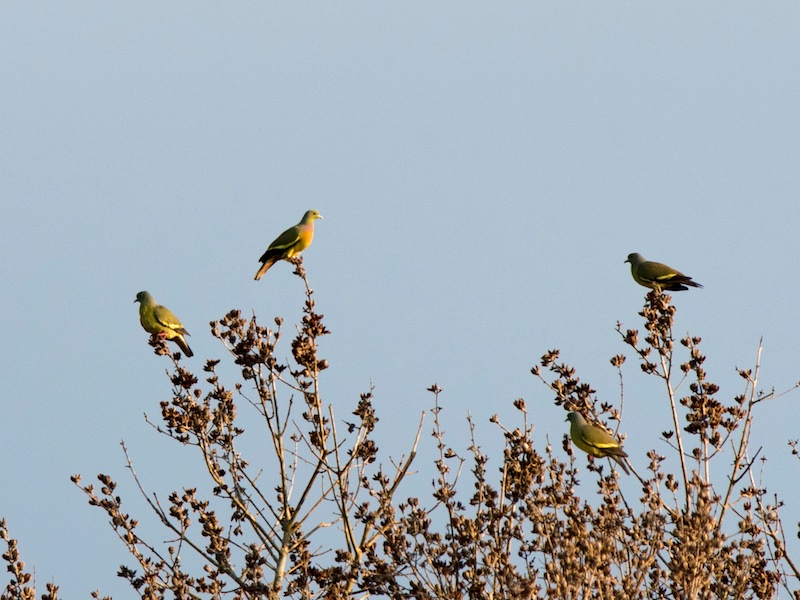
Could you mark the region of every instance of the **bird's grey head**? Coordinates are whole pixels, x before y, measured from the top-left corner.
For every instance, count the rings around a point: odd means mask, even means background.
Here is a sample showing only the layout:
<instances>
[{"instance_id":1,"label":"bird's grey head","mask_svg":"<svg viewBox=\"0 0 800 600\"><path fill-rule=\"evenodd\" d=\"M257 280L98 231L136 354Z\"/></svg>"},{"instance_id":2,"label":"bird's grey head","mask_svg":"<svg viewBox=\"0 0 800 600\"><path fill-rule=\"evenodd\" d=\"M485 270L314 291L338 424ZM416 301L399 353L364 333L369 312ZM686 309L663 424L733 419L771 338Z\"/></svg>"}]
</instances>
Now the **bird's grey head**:
<instances>
[{"instance_id":1,"label":"bird's grey head","mask_svg":"<svg viewBox=\"0 0 800 600\"><path fill-rule=\"evenodd\" d=\"M150 300L152 300L152 297L149 292L145 291L140 291L136 296L134 303L139 302L141 303Z\"/></svg>"},{"instance_id":2,"label":"bird's grey head","mask_svg":"<svg viewBox=\"0 0 800 600\"><path fill-rule=\"evenodd\" d=\"M316 210L312 209L307 211L306 212L303 217L303 221L308 222L318 219L323 219L322 215Z\"/></svg>"},{"instance_id":3,"label":"bird's grey head","mask_svg":"<svg viewBox=\"0 0 800 600\"><path fill-rule=\"evenodd\" d=\"M572 423L580 422L582 418L580 414L576 412L569 412L566 419Z\"/></svg>"},{"instance_id":4,"label":"bird's grey head","mask_svg":"<svg viewBox=\"0 0 800 600\"><path fill-rule=\"evenodd\" d=\"M644 257L638 253L631 253L624 262L626 263L637 264L645 261Z\"/></svg>"}]
</instances>

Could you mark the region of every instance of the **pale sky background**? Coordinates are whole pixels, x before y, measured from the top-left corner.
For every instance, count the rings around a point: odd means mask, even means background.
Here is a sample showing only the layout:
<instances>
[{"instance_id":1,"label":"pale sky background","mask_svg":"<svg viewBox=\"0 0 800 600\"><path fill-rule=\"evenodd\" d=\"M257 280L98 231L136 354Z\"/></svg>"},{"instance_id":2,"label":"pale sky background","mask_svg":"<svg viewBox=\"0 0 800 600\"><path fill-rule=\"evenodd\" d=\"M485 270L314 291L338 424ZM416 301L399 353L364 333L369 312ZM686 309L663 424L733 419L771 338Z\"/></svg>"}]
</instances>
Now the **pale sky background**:
<instances>
[{"instance_id":1,"label":"pale sky background","mask_svg":"<svg viewBox=\"0 0 800 600\"><path fill-rule=\"evenodd\" d=\"M324 214L304 261L331 334L321 346L332 367L323 376L324 399L345 419L361 394L374 384L384 462L408 449L434 381L443 388L445 430L458 451L467 448L466 414L472 413L492 471L500 464L501 435L487 420L495 412L511 427L519 424L512 401L526 398L540 452L549 438L560 456L565 414L528 370L552 347L608 402L619 402L618 380L609 357L625 351L614 324L641 328L640 310L646 290L634 284L624 259L632 251L677 267L706 286L675 295L678 334L701 335L710 377L726 404L744 388L734 369L753 365L760 337L765 338L760 387L784 390L800 379L797 308L800 202L800 7L797 2L327 2L8 2L0 3L0 246L4 259L2 295L2 415L0 509L40 587L53 580L66 598L86 597L95 589L123 598L135 596L115 571L128 557L99 510L91 508L68 476L108 473L118 481L127 507L158 540L169 538L142 507L118 445L124 438L146 486L161 495L195 483L193 453L158 436L144 421L170 393L166 359L155 357L139 324L135 294L145 288L183 320L196 356L186 362L199 376L204 359L226 355L207 327L233 307L255 312L264 323L283 315L289 334L301 311L302 287L285 262L254 283L259 257L270 241L312 207ZM797 557L798 465L786 442L797 437L798 393L760 407L754 432L754 447L763 446L765 484L788 502L782 514ZM671 427L666 399L656 381L644 376L628 351L622 429L633 465L643 473L648 448L669 452L658 433ZM417 464L420 471L401 494L428 497L434 448L428 417ZM581 496L593 498L596 477L583 469ZM632 478L623 487L635 499L640 491Z\"/></svg>"}]
</instances>

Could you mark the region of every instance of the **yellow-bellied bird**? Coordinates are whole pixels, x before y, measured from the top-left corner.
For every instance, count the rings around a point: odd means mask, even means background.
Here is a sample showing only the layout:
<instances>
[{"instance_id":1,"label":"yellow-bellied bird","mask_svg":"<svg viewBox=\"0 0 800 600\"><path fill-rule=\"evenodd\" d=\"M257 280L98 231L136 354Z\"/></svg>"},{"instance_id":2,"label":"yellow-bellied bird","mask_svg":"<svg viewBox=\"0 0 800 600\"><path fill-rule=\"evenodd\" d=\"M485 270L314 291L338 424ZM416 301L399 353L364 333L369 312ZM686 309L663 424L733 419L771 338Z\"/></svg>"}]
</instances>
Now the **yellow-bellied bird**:
<instances>
[{"instance_id":1,"label":"yellow-bellied bird","mask_svg":"<svg viewBox=\"0 0 800 600\"><path fill-rule=\"evenodd\" d=\"M259 260L262 264L253 279L259 280L276 261L297 256L311 244L314 234L314 220L324 218L315 210L309 210L304 215L301 221L296 225L286 230L272 242Z\"/></svg>"},{"instance_id":2,"label":"yellow-bellied bird","mask_svg":"<svg viewBox=\"0 0 800 600\"><path fill-rule=\"evenodd\" d=\"M174 341L188 357L192 357L193 353L184 337L189 335L178 318L166 307L158 305L150 293L146 291L142 291L137 294L135 302L140 302L139 312L141 325L147 332L151 333L154 339L158 338Z\"/></svg>"},{"instance_id":3,"label":"yellow-bellied bird","mask_svg":"<svg viewBox=\"0 0 800 600\"><path fill-rule=\"evenodd\" d=\"M579 412L569 412L566 420L571 422L570 433L573 442L583 451L595 457L609 457L620 465L626 474L630 474L624 460L627 456L619 442L605 430L589 424Z\"/></svg>"},{"instance_id":4,"label":"yellow-bellied bird","mask_svg":"<svg viewBox=\"0 0 800 600\"><path fill-rule=\"evenodd\" d=\"M676 291L687 290L687 286L703 288L701 284L694 282L692 278L671 267L658 262L648 261L638 253L630 253L625 262L631 264L631 272L635 281L641 285L659 291Z\"/></svg>"}]
</instances>

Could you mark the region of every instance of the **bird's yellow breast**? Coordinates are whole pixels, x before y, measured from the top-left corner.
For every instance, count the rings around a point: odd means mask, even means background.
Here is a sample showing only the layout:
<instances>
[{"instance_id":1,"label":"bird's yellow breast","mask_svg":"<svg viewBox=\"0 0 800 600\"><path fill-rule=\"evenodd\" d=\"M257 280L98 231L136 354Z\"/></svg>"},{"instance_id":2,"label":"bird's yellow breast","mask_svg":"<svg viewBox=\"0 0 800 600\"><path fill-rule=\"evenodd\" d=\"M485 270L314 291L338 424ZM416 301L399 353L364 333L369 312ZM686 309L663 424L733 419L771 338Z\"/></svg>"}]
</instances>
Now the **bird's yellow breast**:
<instances>
[{"instance_id":1,"label":"bird's yellow breast","mask_svg":"<svg viewBox=\"0 0 800 600\"><path fill-rule=\"evenodd\" d=\"M287 257L291 258L299 254L309 246L312 242L314 233L313 229L309 228L299 232L297 243L292 246L287 252Z\"/></svg>"}]
</instances>

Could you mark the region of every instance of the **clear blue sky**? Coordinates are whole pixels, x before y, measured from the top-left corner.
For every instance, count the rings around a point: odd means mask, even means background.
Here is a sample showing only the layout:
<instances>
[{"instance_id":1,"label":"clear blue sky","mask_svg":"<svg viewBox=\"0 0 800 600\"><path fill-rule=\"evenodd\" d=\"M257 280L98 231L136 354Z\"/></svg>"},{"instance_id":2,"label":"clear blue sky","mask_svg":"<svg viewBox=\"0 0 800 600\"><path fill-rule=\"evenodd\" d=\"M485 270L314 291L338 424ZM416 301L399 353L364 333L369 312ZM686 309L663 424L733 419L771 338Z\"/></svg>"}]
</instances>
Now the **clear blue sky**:
<instances>
[{"instance_id":1,"label":"clear blue sky","mask_svg":"<svg viewBox=\"0 0 800 600\"><path fill-rule=\"evenodd\" d=\"M374 384L384 448L395 456L408 447L434 381L444 389L446 428L457 448L466 438L465 414L472 413L489 456L499 458L500 436L487 419L495 412L514 425L513 399L526 398L541 451L548 437L559 453L565 415L528 371L546 350L557 347L605 402L620 398L611 356L624 351L613 326L639 327L644 290L633 282L623 260L632 251L676 266L706 286L676 295L678 332L702 336L708 370L725 402L744 389L733 368L751 366L764 336L762 387L788 388L800 378L797 310L800 202L800 7L797 2L572 2L336 2L134 3L29 1L0 3L0 249L4 258L2 294L0 508L39 582L56 581L65 597L87 597L91 590L132 596L115 571L127 557L100 512L89 507L68 476L109 473L117 479L132 511L143 517L118 444L124 437L146 485L163 496L174 486L188 485L189 452L169 444L143 422L170 394L165 361L154 356L139 325L134 295L144 288L179 315L190 332L196 372L205 358L224 355L207 326L233 307L296 322L303 293L287 264L279 264L259 283L251 280L267 243L312 207L324 215L304 262L331 332L321 349L332 365L323 378L324 397L345 417L361 393ZM641 472L649 447L667 452L657 433L669 428L669 413L660 388L630 359L624 368L626 449ZM797 437L797 394L760 407L754 442L768 458L763 480L786 499L796 498L798 465L785 442ZM427 494L428 475L410 483L406 494ZM783 513L790 530L800 517L796 502ZM426 434L419 462L430 462L434 445ZM595 490L587 472L584 495Z\"/></svg>"}]
</instances>

